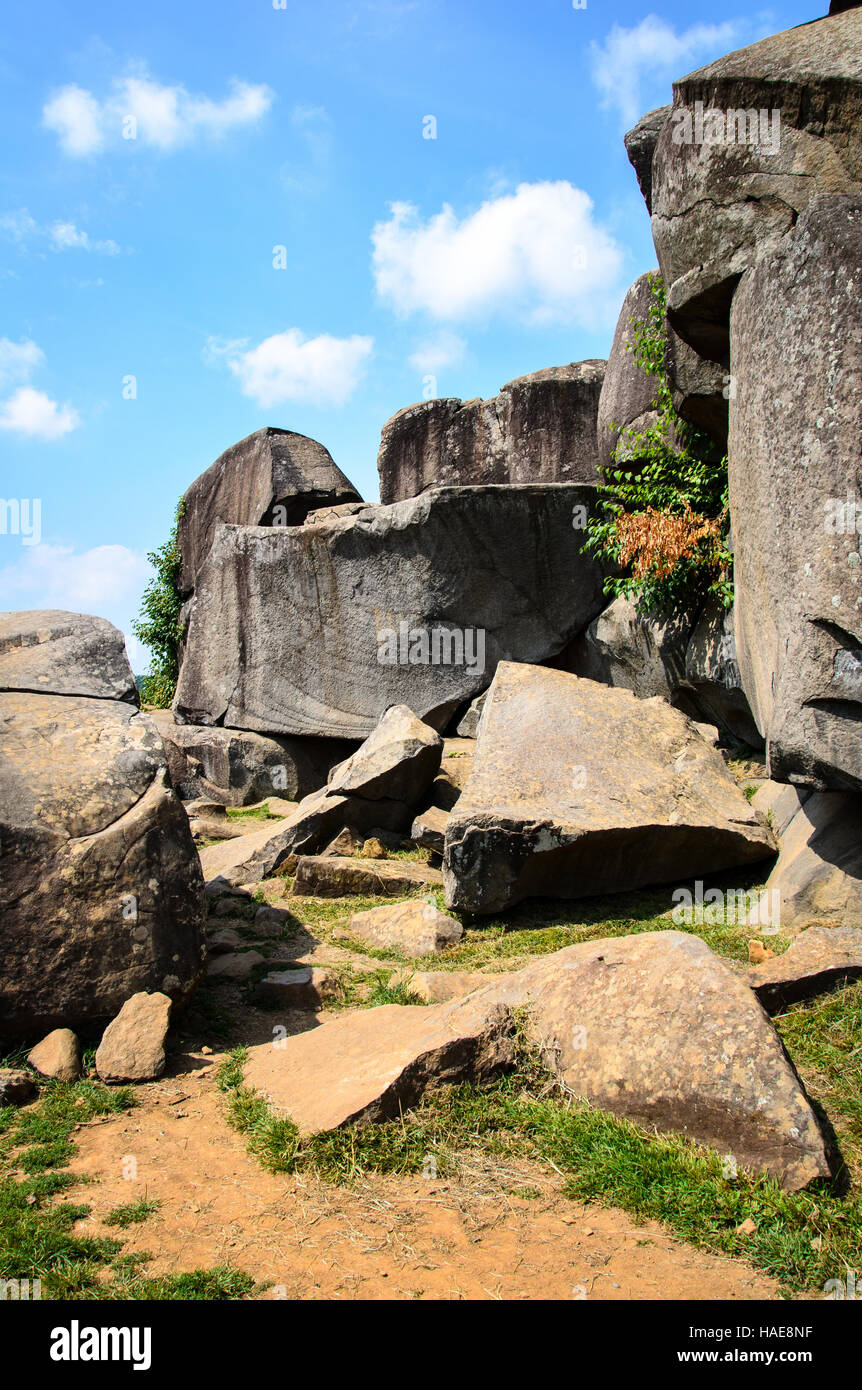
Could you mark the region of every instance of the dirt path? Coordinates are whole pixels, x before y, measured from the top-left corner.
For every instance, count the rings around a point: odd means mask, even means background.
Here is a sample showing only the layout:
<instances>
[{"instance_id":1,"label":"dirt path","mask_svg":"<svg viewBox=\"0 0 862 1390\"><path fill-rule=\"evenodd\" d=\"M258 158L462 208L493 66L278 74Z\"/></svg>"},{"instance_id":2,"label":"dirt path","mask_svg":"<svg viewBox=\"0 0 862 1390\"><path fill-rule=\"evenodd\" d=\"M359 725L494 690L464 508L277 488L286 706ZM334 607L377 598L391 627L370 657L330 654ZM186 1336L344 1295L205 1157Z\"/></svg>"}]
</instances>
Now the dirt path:
<instances>
[{"instance_id":1,"label":"dirt path","mask_svg":"<svg viewBox=\"0 0 862 1390\"><path fill-rule=\"evenodd\" d=\"M475 1153L457 1180L371 1178L352 1188L334 1186L309 1177L274 1176L263 1171L224 1119L224 1098L214 1083L218 1057L175 1057L171 1075L138 1090L139 1106L126 1114L79 1128L73 1135L79 1151L71 1169L98 1179L78 1192L94 1213L77 1228L89 1234L119 1234L98 1220L115 1207L145 1196L162 1204L146 1222L122 1232L125 1251L148 1250L156 1256L145 1268L152 1276L230 1263L272 1286L262 1298L377 1299L744 1299L777 1297L777 1285L740 1262L700 1252L676 1240L653 1223L639 1225L624 1212L579 1205L560 1196L560 1179L532 1163L492 1162ZM137 1176L123 1177L133 1158Z\"/></svg>"}]
</instances>

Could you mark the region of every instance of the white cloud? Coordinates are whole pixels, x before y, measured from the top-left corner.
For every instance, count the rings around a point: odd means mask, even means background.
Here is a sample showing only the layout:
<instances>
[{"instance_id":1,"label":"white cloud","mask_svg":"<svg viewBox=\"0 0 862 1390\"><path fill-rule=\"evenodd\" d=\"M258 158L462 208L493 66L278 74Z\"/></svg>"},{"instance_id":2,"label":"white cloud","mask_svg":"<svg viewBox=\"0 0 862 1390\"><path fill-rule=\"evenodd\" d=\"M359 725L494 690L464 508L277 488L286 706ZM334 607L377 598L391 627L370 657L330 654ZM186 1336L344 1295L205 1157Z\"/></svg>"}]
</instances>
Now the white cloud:
<instances>
[{"instance_id":1,"label":"white cloud","mask_svg":"<svg viewBox=\"0 0 862 1390\"><path fill-rule=\"evenodd\" d=\"M435 373L449 366L455 365L462 361L467 345L466 341L457 334L448 330L443 330L435 335L420 342L409 358L409 363L421 373Z\"/></svg>"},{"instance_id":2,"label":"white cloud","mask_svg":"<svg viewBox=\"0 0 862 1390\"><path fill-rule=\"evenodd\" d=\"M659 81L667 86L664 102L671 100L670 84L694 66L720 56L743 39L741 26L733 21L717 24L697 24L678 34L670 24L651 13L630 29L614 23L603 44L593 40L590 45L593 81L601 94L601 105L618 111L623 128L630 128L647 109L647 102L641 98L641 86L647 78L651 91L656 91Z\"/></svg>"},{"instance_id":3,"label":"white cloud","mask_svg":"<svg viewBox=\"0 0 862 1390\"><path fill-rule=\"evenodd\" d=\"M55 222L49 231L54 248L59 250L70 249L77 249L111 255L119 254L120 248L117 243L110 239L98 240L92 240L87 232L80 229L72 222Z\"/></svg>"},{"instance_id":4,"label":"white cloud","mask_svg":"<svg viewBox=\"0 0 862 1390\"><path fill-rule=\"evenodd\" d=\"M0 388L22 381L28 381L32 371L44 362L44 354L33 340L26 340L16 343L7 338L0 338Z\"/></svg>"},{"instance_id":5,"label":"white cloud","mask_svg":"<svg viewBox=\"0 0 862 1390\"><path fill-rule=\"evenodd\" d=\"M44 543L23 549L16 563L0 568L0 608L56 608L104 614L107 595L112 609L136 599L140 594L149 576L149 567L144 557L120 544L102 545L77 554L72 546Z\"/></svg>"},{"instance_id":6,"label":"white cloud","mask_svg":"<svg viewBox=\"0 0 862 1390\"><path fill-rule=\"evenodd\" d=\"M34 219L26 207L0 216L0 229L20 244L45 238L53 251L77 250L117 256L122 248L112 239L94 239L84 230L71 221L58 220L49 226L42 226Z\"/></svg>"},{"instance_id":7,"label":"white cloud","mask_svg":"<svg viewBox=\"0 0 862 1390\"><path fill-rule=\"evenodd\" d=\"M460 220L449 205L423 223L413 204L392 203L390 220L376 224L372 233L374 275L378 293L402 315L420 311L445 322L493 316L514 317L534 323L558 321L594 324L597 312L605 316L609 299L617 303L623 255L611 235L594 220L592 198L566 181L520 184L514 193L484 202L478 210Z\"/></svg>"},{"instance_id":8,"label":"white cloud","mask_svg":"<svg viewBox=\"0 0 862 1390\"><path fill-rule=\"evenodd\" d=\"M130 73L114 80L107 96L100 100L87 90L70 84L53 95L43 108L43 125L57 134L62 151L74 157L95 154L111 142L127 141L164 150L173 150L200 137L220 137L231 129L255 123L269 108L275 95L266 84L255 85L232 79L227 96L219 100L189 93L182 84L164 85L151 77L140 65Z\"/></svg>"},{"instance_id":9,"label":"white cloud","mask_svg":"<svg viewBox=\"0 0 862 1390\"><path fill-rule=\"evenodd\" d=\"M239 382L243 393L265 408L291 401L318 404L342 405L353 394L364 374L373 350L373 338L356 335L344 339L324 334L308 339L295 327L282 333L272 335L253 348L247 348L247 340L224 341L211 337L205 351L205 359L210 362L223 358Z\"/></svg>"},{"instance_id":10,"label":"white cloud","mask_svg":"<svg viewBox=\"0 0 862 1390\"><path fill-rule=\"evenodd\" d=\"M0 406L0 429L50 441L56 440L80 425L80 418L75 410L67 404L61 407L46 394L31 387L21 387Z\"/></svg>"}]
</instances>

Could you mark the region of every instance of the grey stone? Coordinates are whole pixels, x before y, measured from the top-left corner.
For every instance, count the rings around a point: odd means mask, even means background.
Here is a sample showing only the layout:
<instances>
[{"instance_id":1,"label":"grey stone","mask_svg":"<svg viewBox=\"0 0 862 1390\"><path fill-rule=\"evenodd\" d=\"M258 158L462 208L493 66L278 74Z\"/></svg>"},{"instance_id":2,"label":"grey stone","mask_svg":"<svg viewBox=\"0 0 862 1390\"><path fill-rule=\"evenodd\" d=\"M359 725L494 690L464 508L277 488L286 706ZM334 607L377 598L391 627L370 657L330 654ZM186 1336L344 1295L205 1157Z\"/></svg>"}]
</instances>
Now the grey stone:
<instances>
[{"instance_id":1,"label":"grey stone","mask_svg":"<svg viewBox=\"0 0 862 1390\"><path fill-rule=\"evenodd\" d=\"M758 861L775 853L774 836L749 805L717 751L704 740L689 720L662 699L639 700L629 692L545 668L502 662L489 692L469 784L448 818L443 872L447 906L469 912L494 913L528 896L578 897L686 879Z\"/></svg>"},{"instance_id":2,"label":"grey stone","mask_svg":"<svg viewBox=\"0 0 862 1390\"><path fill-rule=\"evenodd\" d=\"M41 694L69 695L125 701L137 706L140 700L127 656L123 634L105 619L88 615L51 610L0 613L0 691L29 691Z\"/></svg>"},{"instance_id":3,"label":"grey stone","mask_svg":"<svg viewBox=\"0 0 862 1390\"><path fill-rule=\"evenodd\" d=\"M645 201L648 211L651 211L652 187L652 161L658 138L671 110L671 106L667 105L647 112L623 138L628 158L635 171L639 187Z\"/></svg>"},{"instance_id":4,"label":"grey stone","mask_svg":"<svg viewBox=\"0 0 862 1390\"><path fill-rule=\"evenodd\" d=\"M187 595L194 589L200 569L210 549L218 523L293 526L302 524L308 512L320 506L362 501L323 445L303 435L283 429L263 428L230 447L193 483L184 495L179 522L178 540L182 558L182 587Z\"/></svg>"},{"instance_id":5,"label":"grey stone","mask_svg":"<svg viewBox=\"0 0 862 1390\"><path fill-rule=\"evenodd\" d=\"M766 737L770 776L837 791L862 787L862 562L860 555L862 500L857 497L862 409L862 344L860 338L859 266L862 261L862 198L829 197L812 200L779 254L763 260L742 279L734 301L732 323L734 370L743 386L731 402L729 464L730 502L734 536L735 634L742 683L759 730ZM849 14L819 24L839 25L854 16Z\"/></svg>"},{"instance_id":6,"label":"grey stone","mask_svg":"<svg viewBox=\"0 0 862 1390\"><path fill-rule=\"evenodd\" d=\"M571 645L566 654L565 669L581 677L630 690L640 698L659 696L673 702L678 702L685 683L686 653L692 628L692 619L684 614L640 613L634 599L621 596L614 599L608 606Z\"/></svg>"},{"instance_id":7,"label":"grey stone","mask_svg":"<svg viewBox=\"0 0 862 1390\"><path fill-rule=\"evenodd\" d=\"M299 528L219 527L196 591L175 706L183 719L284 733L361 738L369 734L388 705L406 704L434 727L443 727L463 703L486 687L499 659L544 660L560 651L604 606L602 566L582 551L584 523L596 497L593 486L558 484L438 489L388 507L373 507L337 523Z\"/></svg>"},{"instance_id":8,"label":"grey stone","mask_svg":"<svg viewBox=\"0 0 862 1390\"><path fill-rule=\"evenodd\" d=\"M736 650L733 609L726 609L718 596L710 596L696 623L685 653L684 664L684 682L701 716L713 722L725 733L756 748L763 748L763 740L757 728L743 687Z\"/></svg>"},{"instance_id":9,"label":"grey stone","mask_svg":"<svg viewBox=\"0 0 862 1390\"><path fill-rule=\"evenodd\" d=\"M847 927L810 927L799 934L785 953L753 967L748 973L748 982L767 1011L772 1014L778 1013L797 1001L810 998L862 977L862 929Z\"/></svg>"},{"instance_id":10,"label":"grey stone","mask_svg":"<svg viewBox=\"0 0 862 1390\"><path fill-rule=\"evenodd\" d=\"M498 395L486 401L440 398L412 405L399 411L384 425L378 459L381 501L385 504L414 497L430 487L492 484L596 482L595 421L605 362L593 360L540 370L505 384Z\"/></svg>"},{"instance_id":11,"label":"grey stone","mask_svg":"<svg viewBox=\"0 0 862 1390\"><path fill-rule=\"evenodd\" d=\"M765 886L768 897L757 915L757 925L769 924L791 932L814 922L862 928L862 797L856 793L814 793L806 798L780 835L780 854ZM771 906L777 902L778 914L776 918Z\"/></svg>"}]
</instances>

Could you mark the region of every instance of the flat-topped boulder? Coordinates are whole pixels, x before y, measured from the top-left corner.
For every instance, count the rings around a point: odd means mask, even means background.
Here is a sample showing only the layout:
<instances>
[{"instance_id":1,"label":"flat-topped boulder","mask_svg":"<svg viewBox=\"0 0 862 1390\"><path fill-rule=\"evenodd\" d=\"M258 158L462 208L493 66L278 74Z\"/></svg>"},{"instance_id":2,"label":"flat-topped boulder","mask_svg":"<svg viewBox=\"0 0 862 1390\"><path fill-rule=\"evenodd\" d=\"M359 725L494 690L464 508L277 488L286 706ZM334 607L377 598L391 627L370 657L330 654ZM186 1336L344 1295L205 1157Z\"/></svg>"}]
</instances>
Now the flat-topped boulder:
<instances>
[{"instance_id":1,"label":"flat-topped boulder","mask_svg":"<svg viewBox=\"0 0 862 1390\"><path fill-rule=\"evenodd\" d=\"M302 525L308 513L317 508L361 501L358 493L337 466L326 448L315 440L289 430L269 427L260 429L227 449L188 489L181 504L178 537L182 560L182 588L187 595L194 589L200 567L210 549L218 522L245 525L284 526Z\"/></svg>"},{"instance_id":2,"label":"flat-topped boulder","mask_svg":"<svg viewBox=\"0 0 862 1390\"><path fill-rule=\"evenodd\" d=\"M352 915L350 921L350 933L369 946L385 949L395 949L410 957L439 954L448 946L455 944L463 934L462 924L455 919L439 911L432 901L413 900L406 902L381 906Z\"/></svg>"},{"instance_id":3,"label":"flat-topped boulder","mask_svg":"<svg viewBox=\"0 0 862 1390\"><path fill-rule=\"evenodd\" d=\"M175 704L180 719L271 733L366 738L389 705L405 704L438 729L487 684L499 660L543 661L559 650L604 607L601 564L581 551L586 521L596 490L584 484L440 488L392 506L373 506L337 522L292 528L220 526L196 589Z\"/></svg>"},{"instance_id":4,"label":"flat-topped boulder","mask_svg":"<svg viewBox=\"0 0 862 1390\"><path fill-rule=\"evenodd\" d=\"M812 200L784 246L745 275L735 295L731 324L734 370L744 386L730 403L729 491L734 537L735 634L741 680L759 730L765 736L771 777L837 791L862 788L862 550L862 496L859 492L859 441L862 436L862 363L859 267L862 262L862 195L853 198L829 195ZM862 25L862 9L820 23L855 20ZM862 26L858 49L862 61Z\"/></svg>"},{"instance_id":5,"label":"flat-topped boulder","mask_svg":"<svg viewBox=\"0 0 862 1390\"><path fill-rule=\"evenodd\" d=\"M0 1014L0 1030L9 1033L83 1024L112 1016L129 996L140 991L161 991L179 1004L187 1000L202 972L203 880L186 813L167 779L161 740L151 720L124 701L11 692L0 694Z\"/></svg>"},{"instance_id":6,"label":"flat-topped boulder","mask_svg":"<svg viewBox=\"0 0 862 1390\"><path fill-rule=\"evenodd\" d=\"M381 499L384 504L415 496L433 486L597 481L595 430L598 400L605 368L604 361L592 360L539 370L505 384L495 398L465 402L457 398L437 398L403 408L383 428L378 459Z\"/></svg>"},{"instance_id":7,"label":"flat-topped boulder","mask_svg":"<svg viewBox=\"0 0 862 1390\"><path fill-rule=\"evenodd\" d=\"M382 859L303 855L298 857L291 895L295 897L305 896L324 897L367 896L398 897L425 889L438 889L442 887L442 877L440 871L423 862Z\"/></svg>"},{"instance_id":8,"label":"flat-topped boulder","mask_svg":"<svg viewBox=\"0 0 862 1390\"><path fill-rule=\"evenodd\" d=\"M651 165L652 231L667 292L669 318L681 336L707 358L727 363L729 306L739 277L753 264L776 253L811 200L822 193L862 193L862 12L857 8L792 28L724 56L674 83L673 106L660 132Z\"/></svg>"},{"instance_id":9,"label":"flat-topped boulder","mask_svg":"<svg viewBox=\"0 0 862 1390\"><path fill-rule=\"evenodd\" d=\"M0 691L29 691L42 694L68 695L123 701L138 706L139 696L126 651L124 635L107 620L90 615L54 610L31 610L0 613Z\"/></svg>"},{"instance_id":10,"label":"flat-topped boulder","mask_svg":"<svg viewBox=\"0 0 862 1390\"><path fill-rule=\"evenodd\" d=\"M651 883L678 882L771 857L777 848L772 832L749 804L714 747L707 742L692 721L661 698L639 700L629 692L547 668L501 662L489 692L479 731L471 777L448 819L443 870L447 907L478 913L496 912L528 896L579 897L639 887Z\"/></svg>"}]
</instances>

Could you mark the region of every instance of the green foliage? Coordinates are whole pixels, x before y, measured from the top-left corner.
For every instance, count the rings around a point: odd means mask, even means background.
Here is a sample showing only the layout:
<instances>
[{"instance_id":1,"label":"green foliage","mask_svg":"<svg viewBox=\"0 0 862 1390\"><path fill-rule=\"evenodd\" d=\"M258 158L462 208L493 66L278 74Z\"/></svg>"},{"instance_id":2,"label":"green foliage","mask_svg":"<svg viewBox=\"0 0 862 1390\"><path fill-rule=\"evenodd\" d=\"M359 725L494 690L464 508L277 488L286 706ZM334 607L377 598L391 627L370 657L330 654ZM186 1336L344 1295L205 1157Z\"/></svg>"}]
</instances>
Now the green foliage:
<instances>
[{"instance_id":1,"label":"green foliage","mask_svg":"<svg viewBox=\"0 0 862 1390\"><path fill-rule=\"evenodd\" d=\"M185 632L181 615L183 602L180 590L181 556L178 543L178 527L184 504L182 499L178 506L174 523L168 541L147 557L155 572L144 591L139 618L131 624L136 637L152 651L150 670L142 682L141 694L144 703L157 708L169 708L175 693L179 671L178 651Z\"/></svg>"},{"instance_id":2,"label":"green foliage","mask_svg":"<svg viewBox=\"0 0 862 1390\"><path fill-rule=\"evenodd\" d=\"M606 579L605 592L637 598L639 610L695 611L708 593L717 593L727 607L732 603L731 558L727 543L729 523L726 457L718 462L710 461L711 440L676 415L666 368L666 302L661 276L650 275L651 300L646 321L631 319L633 342L627 345L639 367L657 383L652 409L657 414L655 423L643 430L620 428L612 458L620 464L607 472L599 485L600 514L590 521L585 549L624 570ZM634 463L634 469L624 462L622 456Z\"/></svg>"}]
</instances>

